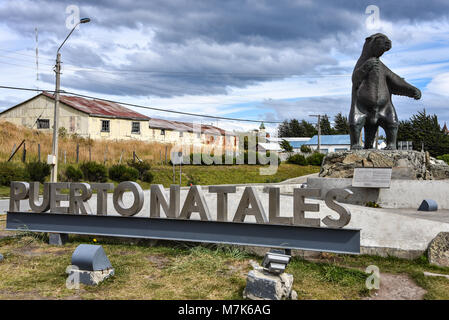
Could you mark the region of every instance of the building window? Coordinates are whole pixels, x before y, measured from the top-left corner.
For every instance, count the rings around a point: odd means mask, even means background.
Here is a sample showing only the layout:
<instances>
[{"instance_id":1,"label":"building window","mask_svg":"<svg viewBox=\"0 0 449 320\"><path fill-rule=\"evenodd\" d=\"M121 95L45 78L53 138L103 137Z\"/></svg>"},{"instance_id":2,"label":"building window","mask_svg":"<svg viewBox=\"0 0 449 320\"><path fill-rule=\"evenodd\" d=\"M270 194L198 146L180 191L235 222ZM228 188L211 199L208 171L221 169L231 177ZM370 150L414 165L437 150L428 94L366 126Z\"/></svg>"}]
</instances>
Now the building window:
<instances>
[{"instance_id":1,"label":"building window","mask_svg":"<svg viewBox=\"0 0 449 320\"><path fill-rule=\"evenodd\" d=\"M161 135L165 135L165 129L161 129L160 134Z\"/></svg>"},{"instance_id":2,"label":"building window","mask_svg":"<svg viewBox=\"0 0 449 320\"><path fill-rule=\"evenodd\" d=\"M101 132L110 132L110 121L108 120L101 120Z\"/></svg>"},{"instance_id":3,"label":"building window","mask_svg":"<svg viewBox=\"0 0 449 320\"><path fill-rule=\"evenodd\" d=\"M37 122L37 128L40 129L48 129L50 128L50 124L49 119L38 119Z\"/></svg>"},{"instance_id":4,"label":"building window","mask_svg":"<svg viewBox=\"0 0 449 320\"><path fill-rule=\"evenodd\" d=\"M131 133L138 134L140 134L140 122L132 122L132 129Z\"/></svg>"}]
</instances>

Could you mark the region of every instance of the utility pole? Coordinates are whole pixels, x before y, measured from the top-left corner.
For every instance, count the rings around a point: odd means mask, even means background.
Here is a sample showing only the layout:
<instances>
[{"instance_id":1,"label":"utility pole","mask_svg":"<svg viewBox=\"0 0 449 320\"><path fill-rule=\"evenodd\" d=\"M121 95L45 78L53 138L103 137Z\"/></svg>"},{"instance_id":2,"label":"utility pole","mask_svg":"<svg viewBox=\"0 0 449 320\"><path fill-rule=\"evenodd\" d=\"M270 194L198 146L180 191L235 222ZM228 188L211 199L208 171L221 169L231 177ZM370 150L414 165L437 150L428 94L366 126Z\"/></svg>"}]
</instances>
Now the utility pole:
<instances>
[{"instance_id":1,"label":"utility pole","mask_svg":"<svg viewBox=\"0 0 449 320\"><path fill-rule=\"evenodd\" d=\"M59 98L60 84L61 56L59 52L57 54L55 69L56 76L55 99L54 116L53 131L52 154L53 155L52 164L53 164L51 172L51 182L57 182L57 178L58 156L58 140L59 118Z\"/></svg>"},{"instance_id":2,"label":"utility pole","mask_svg":"<svg viewBox=\"0 0 449 320\"><path fill-rule=\"evenodd\" d=\"M56 64L54 70L56 74L56 85L54 98L55 98L54 118L53 129L52 153L49 157L48 162L52 165L51 174L51 182L57 182L58 155L58 141L59 119L59 103L60 95L59 97L60 87L61 59L60 50L70 36L78 25L81 24L90 22L90 18L81 18L72 29L65 39L59 47L57 51L56 58Z\"/></svg>"},{"instance_id":3,"label":"utility pole","mask_svg":"<svg viewBox=\"0 0 449 320\"><path fill-rule=\"evenodd\" d=\"M321 115L308 115L312 117L317 117L318 121L317 127L318 133L318 144L317 151L320 152L321 148L320 140L321 132Z\"/></svg>"}]
</instances>

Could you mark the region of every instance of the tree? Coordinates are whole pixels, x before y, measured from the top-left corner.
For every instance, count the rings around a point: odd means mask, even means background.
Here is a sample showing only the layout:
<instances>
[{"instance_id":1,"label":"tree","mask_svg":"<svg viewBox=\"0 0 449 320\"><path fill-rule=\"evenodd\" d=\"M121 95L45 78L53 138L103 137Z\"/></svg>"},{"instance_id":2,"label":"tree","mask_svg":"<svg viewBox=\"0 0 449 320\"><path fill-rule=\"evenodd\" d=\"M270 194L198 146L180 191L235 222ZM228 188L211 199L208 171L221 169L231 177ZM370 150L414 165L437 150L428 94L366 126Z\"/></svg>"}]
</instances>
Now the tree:
<instances>
[{"instance_id":1,"label":"tree","mask_svg":"<svg viewBox=\"0 0 449 320\"><path fill-rule=\"evenodd\" d=\"M288 141L284 139L280 142L280 147L285 151L289 153L293 152L293 148L289 142L290 141Z\"/></svg>"},{"instance_id":2,"label":"tree","mask_svg":"<svg viewBox=\"0 0 449 320\"><path fill-rule=\"evenodd\" d=\"M335 125L334 126L334 130L335 134L349 134L349 124L347 116L343 116L341 112L339 112L334 118Z\"/></svg>"},{"instance_id":3,"label":"tree","mask_svg":"<svg viewBox=\"0 0 449 320\"><path fill-rule=\"evenodd\" d=\"M290 121L286 120L281 124L279 125L278 130L278 137L311 137L317 134L317 131L314 126L310 123L304 120L300 122L296 119L291 119Z\"/></svg>"},{"instance_id":4,"label":"tree","mask_svg":"<svg viewBox=\"0 0 449 320\"><path fill-rule=\"evenodd\" d=\"M321 134L324 135L330 135L334 134L334 131L332 127L331 126L329 119L327 115L325 115L321 117L320 124Z\"/></svg>"},{"instance_id":5,"label":"tree","mask_svg":"<svg viewBox=\"0 0 449 320\"><path fill-rule=\"evenodd\" d=\"M439 124L437 116L427 114L425 109L411 116L410 120L400 121L398 131L397 141L413 141L413 149L420 151L423 144L424 146L424 150L429 152L431 156L435 157L441 155L449 153L449 136L444 133Z\"/></svg>"}]
</instances>

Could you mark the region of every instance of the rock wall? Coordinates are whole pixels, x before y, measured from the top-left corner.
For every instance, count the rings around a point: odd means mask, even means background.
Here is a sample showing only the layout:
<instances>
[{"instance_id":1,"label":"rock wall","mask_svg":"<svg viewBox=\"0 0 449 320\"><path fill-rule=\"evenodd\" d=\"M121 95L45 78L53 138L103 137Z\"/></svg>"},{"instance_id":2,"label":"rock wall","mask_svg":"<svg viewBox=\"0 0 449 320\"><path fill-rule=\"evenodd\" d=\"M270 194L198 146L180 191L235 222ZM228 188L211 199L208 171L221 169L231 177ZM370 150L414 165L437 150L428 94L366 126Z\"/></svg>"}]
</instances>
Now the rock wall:
<instances>
[{"instance_id":1,"label":"rock wall","mask_svg":"<svg viewBox=\"0 0 449 320\"><path fill-rule=\"evenodd\" d=\"M392 150L353 150L331 153L324 158L319 176L333 178L353 178L354 168L361 168L365 167L369 168L392 167L392 179L432 180L449 179L449 166L444 161L431 158L427 152Z\"/></svg>"}]
</instances>

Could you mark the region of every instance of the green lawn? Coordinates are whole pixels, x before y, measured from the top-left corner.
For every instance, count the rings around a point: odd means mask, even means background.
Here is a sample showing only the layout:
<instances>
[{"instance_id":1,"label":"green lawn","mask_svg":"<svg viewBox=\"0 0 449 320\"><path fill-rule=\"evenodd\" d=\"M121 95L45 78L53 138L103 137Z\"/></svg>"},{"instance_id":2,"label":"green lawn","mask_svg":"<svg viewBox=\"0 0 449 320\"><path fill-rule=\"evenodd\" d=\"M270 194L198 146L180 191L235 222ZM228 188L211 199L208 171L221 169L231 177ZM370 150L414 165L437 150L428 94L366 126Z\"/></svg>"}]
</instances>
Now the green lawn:
<instances>
[{"instance_id":1,"label":"green lawn","mask_svg":"<svg viewBox=\"0 0 449 320\"><path fill-rule=\"evenodd\" d=\"M147 240L122 240L115 238L97 238L86 236L70 236L70 242L63 246L51 246L46 243L47 236L43 234L20 233L15 235L4 231L4 215L0 220L0 252L6 257L0 264L0 299L206 299L242 299L242 292L246 283L246 276L251 267L249 261L252 259L261 262L262 258L236 247L209 245L196 245L177 242L159 242L155 244ZM408 275L420 286L428 291L424 299L449 299L449 280L444 278L429 278L422 275L423 271L449 274L449 268L441 268L430 266L424 257L413 261L394 258L324 254L318 261L312 262L294 256L286 271L294 275L293 289L297 291L299 299L362 299L371 293L365 286L367 275L363 270L369 265L375 264L383 272ZM81 285L79 290L66 289L65 283L67 275L65 271L70 262L73 251L81 243L102 244L116 272L115 276L94 287Z\"/></svg>"},{"instance_id":2,"label":"green lawn","mask_svg":"<svg viewBox=\"0 0 449 320\"><path fill-rule=\"evenodd\" d=\"M272 175L261 175L259 170L265 166L255 165L238 165L228 166L224 165L208 166L198 166L190 165L182 166L182 186L188 186L190 182L201 185L232 184L257 183L269 183L280 182L287 179L318 172L321 168L317 166L301 166L293 164L282 163L277 169L276 173ZM168 188L173 182L173 166L159 165L157 166L152 166L151 171L154 175L154 179L151 184L161 184ZM0 186L0 197L5 197L9 196L9 187L4 186ZM138 181L144 189L149 189L150 183ZM179 165L176 170L175 184L179 184ZM58 170L65 170L66 165L61 165Z\"/></svg>"}]
</instances>

